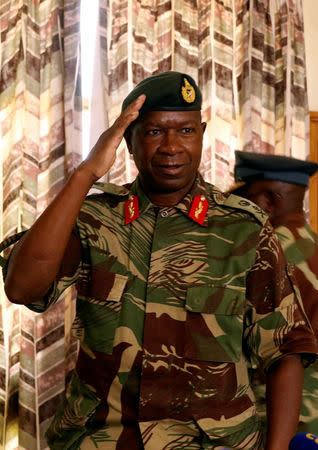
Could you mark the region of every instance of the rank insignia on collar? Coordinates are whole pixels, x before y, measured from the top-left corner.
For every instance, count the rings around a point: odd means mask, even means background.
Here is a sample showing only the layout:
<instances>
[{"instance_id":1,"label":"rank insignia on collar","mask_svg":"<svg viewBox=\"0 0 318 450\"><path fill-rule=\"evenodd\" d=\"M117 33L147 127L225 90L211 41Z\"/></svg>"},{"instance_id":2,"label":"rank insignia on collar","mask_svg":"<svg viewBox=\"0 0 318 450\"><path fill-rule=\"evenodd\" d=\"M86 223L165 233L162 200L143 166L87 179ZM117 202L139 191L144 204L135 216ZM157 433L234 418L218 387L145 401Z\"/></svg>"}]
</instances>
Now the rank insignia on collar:
<instances>
[{"instance_id":1,"label":"rank insignia on collar","mask_svg":"<svg viewBox=\"0 0 318 450\"><path fill-rule=\"evenodd\" d=\"M209 203L205 196L203 195L198 195L196 196L195 196L192 202L191 208L189 213L188 216L201 225L203 225L206 214L208 209Z\"/></svg>"},{"instance_id":2,"label":"rank insignia on collar","mask_svg":"<svg viewBox=\"0 0 318 450\"><path fill-rule=\"evenodd\" d=\"M188 103L193 103L195 100L196 96L194 88L185 77L184 79L184 84L181 89L182 96L184 100Z\"/></svg>"},{"instance_id":3,"label":"rank insignia on collar","mask_svg":"<svg viewBox=\"0 0 318 450\"><path fill-rule=\"evenodd\" d=\"M125 206L125 224L128 224L133 221L139 217L139 204L138 197L134 195L130 195L128 200L126 201Z\"/></svg>"}]
</instances>

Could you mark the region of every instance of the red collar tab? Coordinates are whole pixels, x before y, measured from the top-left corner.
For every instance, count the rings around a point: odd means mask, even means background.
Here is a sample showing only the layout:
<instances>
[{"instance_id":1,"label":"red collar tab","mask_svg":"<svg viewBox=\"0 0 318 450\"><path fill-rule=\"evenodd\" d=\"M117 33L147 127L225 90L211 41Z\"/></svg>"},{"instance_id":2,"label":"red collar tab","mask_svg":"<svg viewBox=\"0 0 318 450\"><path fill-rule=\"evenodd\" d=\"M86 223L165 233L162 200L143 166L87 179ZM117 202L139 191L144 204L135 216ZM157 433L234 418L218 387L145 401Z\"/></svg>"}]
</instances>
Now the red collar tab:
<instances>
[{"instance_id":1,"label":"red collar tab","mask_svg":"<svg viewBox=\"0 0 318 450\"><path fill-rule=\"evenodd\" d=\"M198 195L196 196L195 196L192 202L191 208L189 213L188 216L201 225L203 225L206 214L208 209L209 203L205 196L203 195Z\"/></svg>"},{"instance_id":2,"label":"red collar tab","mask_svg":"<svg viewBox=\"0 0 318 450\"><path fill-rule=\"evenodd\" d=\"M133 221L139 217L139 204L138 197L134 195L130 195L128 200L126 201L125 206L125 224L128 224Z\"/></svg>"}]
</instances>

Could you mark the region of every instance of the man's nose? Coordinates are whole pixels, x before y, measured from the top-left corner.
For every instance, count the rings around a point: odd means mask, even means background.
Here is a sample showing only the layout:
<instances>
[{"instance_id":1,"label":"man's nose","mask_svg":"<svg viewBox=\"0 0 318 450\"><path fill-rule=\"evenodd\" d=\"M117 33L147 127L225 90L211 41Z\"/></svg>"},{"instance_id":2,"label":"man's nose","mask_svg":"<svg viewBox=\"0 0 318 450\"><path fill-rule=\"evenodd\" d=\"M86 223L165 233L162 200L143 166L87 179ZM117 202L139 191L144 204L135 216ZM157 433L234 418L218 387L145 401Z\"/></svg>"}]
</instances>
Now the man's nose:
<instances>
[{"instance_id":1,"label":"man's nose","mask_svg":"<svg viewBox=\"0 0 318 450\"><path fill-rule=\"evenodd\" d=\"M170 131L165 132L163 136L162 140L160 144L160 151L166 153L173 154L177 153L181 151L181 147L178 141L177 133L176 133L172 130L168 130Z\"/></svg>"}]
</instances>

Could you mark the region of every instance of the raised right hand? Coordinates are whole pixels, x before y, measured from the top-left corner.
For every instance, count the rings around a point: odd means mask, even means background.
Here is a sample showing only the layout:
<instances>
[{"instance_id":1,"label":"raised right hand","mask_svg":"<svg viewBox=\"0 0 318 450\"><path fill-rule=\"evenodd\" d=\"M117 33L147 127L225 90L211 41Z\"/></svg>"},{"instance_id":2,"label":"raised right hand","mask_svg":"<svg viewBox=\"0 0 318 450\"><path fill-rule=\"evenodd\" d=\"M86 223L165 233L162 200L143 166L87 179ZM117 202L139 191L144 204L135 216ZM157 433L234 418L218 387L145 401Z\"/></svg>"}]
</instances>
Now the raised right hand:
<instances>
[{"instance_id":1,"label":"raised right hand","mask_svg":"<svg viewBox=\"0 0 318 450\"><path fill-rule=\"evenodd\" d=\"M80 167L81 171L85 170L92 179L92 183L96 181L109 171L115 160L116 156L116 151L123 138L125 132L129 125L138 118L140 107L141 109L146 97L143 93L131 104L121 114L115 121L111 127L104 132L103 132L85 160L81 163Z\"/></svg>"},{"instance_id":2,"label":"raised right hand","mask_svg":"<svg viewBox=\"0 0 318 450\"><path fill-rule=\"evenodd\" d=\"M69 258L71 258L71 266L76 268L80 258L80 243L72 239L71 233L75 222L84 201L93 183L107 172L114 161L117 148L123 137L125 131L130 124L138 117L140 108L145 100L145 95L142 95L123 112L109 129L102 134L88 156L72 174L59 193L14 248L11 255L5 285L5 289L8 297L13 303L26 304L41 300L46 293L50 290L53 282L57 277L61 267L69 267ZM77 245L74 253L74 241Z\"/></svg>"}]
</instances>

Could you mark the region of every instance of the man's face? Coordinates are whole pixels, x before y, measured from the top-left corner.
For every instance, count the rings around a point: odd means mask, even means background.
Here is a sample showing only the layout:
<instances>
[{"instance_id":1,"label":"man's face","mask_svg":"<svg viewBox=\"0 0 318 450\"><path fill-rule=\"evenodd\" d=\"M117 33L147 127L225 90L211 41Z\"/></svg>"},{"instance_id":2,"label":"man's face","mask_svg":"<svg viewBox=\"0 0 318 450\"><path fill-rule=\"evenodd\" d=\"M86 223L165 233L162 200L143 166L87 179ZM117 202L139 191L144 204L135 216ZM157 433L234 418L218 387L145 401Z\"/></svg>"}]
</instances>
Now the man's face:
<instances>
[{"instance_id":1,"label":"man's face","mask_svg":"<svg viewBox=\"0 0 318 450\"><path fill-rule=\"evenodd\" d=\"M280 187L279 182L275 182L266 180L256 181L250 184L243 188L241 195L247 198L256 204L261 207L270 217L272 204L276 202L274 201L281 198ZM276 184L278 183L278 189Z\"/></svg>"},{"instance_id":2,"label":"man's face","mask_svg":"<svg viewBox=\"0 0 318 450\"><path fill-rule=\"evenodd\" d=\"M197 111L152 111L144 114L133 127L130 138L127 142L129 150L132 154L139 172L143 187L148 195L152 194L165 196L170 195L178 202L190 189L194 181L200 163L202 148L202 141L206 123L201 123L201 113Z\"/></svg>"},{"instance_id":3,"label":"man's face","mask_svg":"<svg viewBox=\"0 0 318 450\"><path fill-rule=\"evenodd\" d=\"M262 208L268 215L270 220L274 227L284 223L285 217L290 213L302 211L304 194L305 194L306 187L279 181L263 180L259 180L251 183L244 187L241 195L247 198Z\"/></svg>"}]
</instances>

